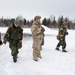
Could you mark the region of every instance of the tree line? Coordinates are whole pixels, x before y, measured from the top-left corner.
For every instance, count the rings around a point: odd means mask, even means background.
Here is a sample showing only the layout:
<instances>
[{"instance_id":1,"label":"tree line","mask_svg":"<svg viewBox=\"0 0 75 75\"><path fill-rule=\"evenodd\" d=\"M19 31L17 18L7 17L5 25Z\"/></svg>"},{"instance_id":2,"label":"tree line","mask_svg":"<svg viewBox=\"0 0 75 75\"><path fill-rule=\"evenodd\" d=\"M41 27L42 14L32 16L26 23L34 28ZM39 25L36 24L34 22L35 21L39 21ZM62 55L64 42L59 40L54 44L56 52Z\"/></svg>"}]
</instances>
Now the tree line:
<instances>
[{"instance_id":1,"label":"tree line","mask_svg":"<svg viewBox=\"0 0 75 75\"><path fill-rule=\"evenodd\" d=\"M68 23L68 29L75 29L75 21L69 20L70 19L66 17L64 18L63 16L59 16L57 20L56 21L56 17L52 15L53 16L51 16L48 18L46 18L42 19L41 25L42 24L50 28L58 28L62 25L64 21ZM19 20L21 26L24 27L31 27L34 20L32 19L33 20L28 20L22 17L23 16L17 16L19 17L8 19L6 19L2 17L1 19L0 17L0 27L7 27L14 23L14 22L16 19Z\"/></svg>"}]
</instances>

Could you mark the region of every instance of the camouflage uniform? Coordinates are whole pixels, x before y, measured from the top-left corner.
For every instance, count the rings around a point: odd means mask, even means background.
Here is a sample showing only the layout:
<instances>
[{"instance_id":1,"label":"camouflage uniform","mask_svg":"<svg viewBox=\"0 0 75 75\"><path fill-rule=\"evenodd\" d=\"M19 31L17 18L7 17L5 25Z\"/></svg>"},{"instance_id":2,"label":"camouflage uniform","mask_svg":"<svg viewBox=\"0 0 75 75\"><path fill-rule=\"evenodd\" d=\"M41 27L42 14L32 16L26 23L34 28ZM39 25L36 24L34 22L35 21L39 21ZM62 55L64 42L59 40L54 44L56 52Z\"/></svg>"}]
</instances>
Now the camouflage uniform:
<instances>
[{"instance_id":1,"label":"camouflage uniform","mask_svg":"<svg viewBox=\"0 0 75 75\"><path fill-rule=\"evenodd\" d=\"M9 27L4 37L4 42L3 40L4 43L9 42L9 46L11 50L11 54L13 57L17 57L18 52L19 53L18 49L22 47L22 35L23 29L19 26L20 27L15 27L14 23L13 25Z\"/></svg>"},{"instance_id":2,"label":"camouflage uniform","mask_svg":"<svg viewBox=\"0 0 75 75\"><path fill-rule=\"evenodd\" d=\"M33 40L33 60L37 61L39 56L40 59L41 57L41 53L40 53L42 41L42 37L43 37L41 25L35 21L32 26L31 29ZM34 18L41 18L38 16L36 17ZM40 30L40 28L41 28L41 29Z\"/></svg>"},{"instance_id":3,"label":"camouflage uniform","mask_svg":"<svg viewBox=\"0 0 75 75\"><path fill-rule=\"evenodd\" d=\"M62 51L65 52L66 52L65 47L66 49L66 43L65 36L68 35L67 29L63 26L67 25L64 21L64 24L60 27L59 32L57 36L57 38L59 41L59 43L57 45L56 50L59 50L59 47L62 46Z\"/></svg>"}]
</instances>

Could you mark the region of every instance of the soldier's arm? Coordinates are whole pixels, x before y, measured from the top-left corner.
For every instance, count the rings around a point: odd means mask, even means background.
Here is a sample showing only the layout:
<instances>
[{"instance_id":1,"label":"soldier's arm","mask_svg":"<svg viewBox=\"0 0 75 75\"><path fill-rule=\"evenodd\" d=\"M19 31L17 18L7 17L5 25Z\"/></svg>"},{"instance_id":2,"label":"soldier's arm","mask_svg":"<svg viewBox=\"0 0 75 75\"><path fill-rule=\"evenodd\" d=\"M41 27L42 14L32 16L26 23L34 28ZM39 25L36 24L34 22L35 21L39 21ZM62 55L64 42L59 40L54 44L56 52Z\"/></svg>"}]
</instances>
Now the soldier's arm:
<instances>
[{"instance_id":1,"label":"soldier's arm","mask_svg":"<svg viewBox=\"0 0 75 75\"><path fill-rule=\"evenodd\" d=\"M37 35L41 33L42 32L42 28L41 27L37 29Z\"/></svg>"},{"instance_id":2,"label":"soldier's arm","mask_svg":"<svg viewBox=\"0 0 75 75\"><path fill-rule=\"evenodd\" d=\"M23 38L23 29L21 29L19 40L22 40Z\"/></svg>"},{"instance_id":3,"label":"soldier's arm","mask_svg":"<svg viewBox=\"0 0 75 75\"><path fill-rule=\"evenodd\" d=\"M8 38L9 38L11 30L11 27L9 27L6 32L5 34L3 43L6 43Z\"/></svg>"},{"instance_id":4,"label":"soldier's arm","mask_svg":"<svg viewBox=\"0 0 75 75\"><path fill-rule=\"evenodd\" d=\"M68 35L68 32L65 32L64 35Z\"/></svg>"},{"instance_id":5,"label":"soldier's arm","mask_svg":"<svg viewBox=\"0 0 75 75\"><path fill-rule=\"evenodd\" d=\"M44 32L45 31L44 27L41 26L42 30L40 31Z\"/></svg>"},{"instance_id":6,"label":"soldier's arm","mask_svg":"<svg viewBox=\"0 0 75 75\"><path fill-rule=\"evenodd\" d=\"M70 34L68 33L66 29L66 35Z\"/></svg>"},{"instance_id":7,"label":"soldier's arm","mask_svg":"<svg viewBox=\"0 0 75 75\"><path fill-rule=\"evenodd\" d=\"M37 32L36 34L36 28L37 27L33 26L31 28L32 35L35 36L36 36Z\"/></svg>"},{"instance_id":8,"label":"soldier's arm","mask_svg":"<svg viewBox=\"0 0 75 75\"><path fill-rule=\"evenodd\" d=\"M67 30L64 30L64 35L68 35L68 34Z\"/></svg>"}]
</instances>

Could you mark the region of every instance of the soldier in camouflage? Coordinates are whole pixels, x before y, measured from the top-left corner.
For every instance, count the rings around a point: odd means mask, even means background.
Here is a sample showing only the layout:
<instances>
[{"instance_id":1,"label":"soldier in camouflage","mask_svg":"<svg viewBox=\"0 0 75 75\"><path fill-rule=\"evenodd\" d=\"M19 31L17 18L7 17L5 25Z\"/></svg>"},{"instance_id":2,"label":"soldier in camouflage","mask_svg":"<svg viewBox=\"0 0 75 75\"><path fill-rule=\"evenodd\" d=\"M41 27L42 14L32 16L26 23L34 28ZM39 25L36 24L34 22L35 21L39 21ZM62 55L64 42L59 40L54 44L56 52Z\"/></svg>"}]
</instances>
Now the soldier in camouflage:
<instances>
[{"instance_id":1,"label":"soldier in camouflage","mask_svg":"<svg viewBox=\"0 0 75 75\"><path fill-rule=\"evenodd\" d=\"M59 40L59 44L58 42L56 49L57 50L59 51L59 47L62 46L62 52L68 52L64 49L66 48L66 43L65 36L68 35L67 28L67 22L64 22L62 26L59 28L59 33L58 31L57 39Z\"/></svg>"},{"instance_id":2,"label":"soldier in camouflage","mask_svg":"<svg viewBox=\"0 0 75 75\"><path fill-rule=\"evenodd\" d=\"M13 61L16 62L17 60L17 56L19 52L18 49L20 49L22 46L22 37L23 29L20 27L19 22L20 21L16 20L13 25L8 28L6 34L5 34L3 43L6 44L6 42L9 42L9 46L11 50L11 54L13 57Z\"/></svg>"},{"instance_id":3,"label":"soldier in camouflage","mask_svg":"<svg viewBox=\"0 0 75 75\"><path fill-rule=\"evenodd\" d=\"M39 16L35 16L33 24L31 28L32 35L33 39L33 59L34 61L38 61L38 58L42 58L41 55L41 51L40 53L42 41L43 37L43 33L44 31L40 24L40 21L41 17Z\"/></svg>"}]
</instances>

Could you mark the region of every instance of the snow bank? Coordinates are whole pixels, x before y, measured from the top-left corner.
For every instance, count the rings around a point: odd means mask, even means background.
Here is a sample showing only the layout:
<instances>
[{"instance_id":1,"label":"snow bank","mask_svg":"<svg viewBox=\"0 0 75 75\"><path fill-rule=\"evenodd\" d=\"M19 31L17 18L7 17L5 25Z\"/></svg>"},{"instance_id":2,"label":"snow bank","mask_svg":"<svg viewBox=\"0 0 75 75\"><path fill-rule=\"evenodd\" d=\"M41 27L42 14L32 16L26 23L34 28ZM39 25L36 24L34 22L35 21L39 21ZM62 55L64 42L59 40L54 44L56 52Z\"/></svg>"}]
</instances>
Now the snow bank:
<instances>
[{"instance_id":1,"label":"snow bank","mask_svg":"<svg viewBox=\"0 0 75 75\"><path fill-rule=\"evenodd\" d=\"M43 25L42 24L43 28L44 26L45 32L44 31L45 35L56 35L58 31L53 29L53 30Z\"/></svg>"},{"instance_id":2,"label":"snow bank","mask_svg":"<svg viewBox=\"0 0 75 75\"><path fill-rule=\"evenodd\" d=\"M30 28L23 28L23 33L31 34L31 32ZM8 28L9 27L0 27L0 32L2 33L6 33L6 32Z\"/></svg>"},{"instance_id":3,"label":"snow bank","mask_svg":"<svg viewBox=\"0 0 75 75\"><path fill-rule=\"evenodd\" d=\"M45 32L44 31L45 35L57 35L58 33L58 29L53 30L55 29L51 29L43 25L42 24L43 28L44 26ZM31 34L31 28L23 28L23 33L28 34L32 35ZM7 29L9 28L7 27L0 27L0 32L2 33L6 33ZM67 31L73 32L75 30L69 30ZM71 32L71 34L72 34L72 33Z\"/></svg>"},{"instance_id":4,"label":"snow bank","mask_svg":"<svg viewBox=\"0 0 75 75\"><path fill-rule=\"evenodd\" d=\"M45 29L45 33L44 31L45 35L54 35L58 32L56 31L54 31L47 27L43 25L42 25ZM30 34L31 34L31 28L23 28L23 33ZM1 33L5 33L7 31L8 27L0 27L0 31Z\"/></svg>"},{"instance_id":5,"label":"snow bank","mask_svg":"<svg viewBox=\"0 0 75 75\"><path fill-rule=\"evenodd\" d=\"M8 27L0 27L0 32L2 33L6 33Z\"/></svg>"}]
</instances>

